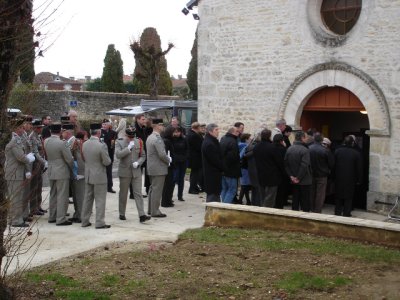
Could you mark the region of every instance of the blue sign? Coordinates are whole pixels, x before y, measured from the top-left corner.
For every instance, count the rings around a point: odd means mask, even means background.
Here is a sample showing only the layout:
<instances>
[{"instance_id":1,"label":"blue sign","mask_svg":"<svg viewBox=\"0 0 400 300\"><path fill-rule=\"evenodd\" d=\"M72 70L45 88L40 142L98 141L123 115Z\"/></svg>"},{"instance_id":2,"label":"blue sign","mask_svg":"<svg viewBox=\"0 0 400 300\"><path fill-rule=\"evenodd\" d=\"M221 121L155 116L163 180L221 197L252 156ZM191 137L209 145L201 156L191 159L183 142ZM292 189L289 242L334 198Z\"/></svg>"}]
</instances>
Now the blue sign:
<instances>
[{"instance_id":1,"label":"blue sign","mask_svg":"<svg viewBox=\"0 0 400 300\"><path fill-rule=\"evenodd\" d=\"M77 107L78 103L78 101L76 100L71 100L73 101L69 101L69 106L72 107Z\"/></svg>"}]
</instances>

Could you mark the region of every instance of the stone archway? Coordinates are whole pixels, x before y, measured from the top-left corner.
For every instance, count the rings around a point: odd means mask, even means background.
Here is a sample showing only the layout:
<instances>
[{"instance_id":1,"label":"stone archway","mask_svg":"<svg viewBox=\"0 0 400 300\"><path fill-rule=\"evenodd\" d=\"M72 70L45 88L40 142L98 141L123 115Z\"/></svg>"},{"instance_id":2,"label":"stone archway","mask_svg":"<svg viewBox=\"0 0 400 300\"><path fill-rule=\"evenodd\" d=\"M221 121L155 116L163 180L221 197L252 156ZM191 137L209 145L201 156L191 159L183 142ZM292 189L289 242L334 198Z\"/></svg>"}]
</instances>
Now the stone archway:
<instances>
[{"instance_id":1,"label":"stone archway","mask_svg":"<svg viewBox=\"0 0 400 300\"><path fill-rule=\"evenodd\" d=\"M327 86L338 86L346 88L357 96L363 104L369 114L370 129L367 133L371 136L376 136L387 137L391 135L390 118L387 104L383 93L373 79L363 72L345 63L324 63L315 66L309 69L296 78L286 92L279 109L279 117L285 118L287 123L299 127L300 123L300 119L304 106L307 102L310 96L316 91Z\"/></svg>"}]
</instances>

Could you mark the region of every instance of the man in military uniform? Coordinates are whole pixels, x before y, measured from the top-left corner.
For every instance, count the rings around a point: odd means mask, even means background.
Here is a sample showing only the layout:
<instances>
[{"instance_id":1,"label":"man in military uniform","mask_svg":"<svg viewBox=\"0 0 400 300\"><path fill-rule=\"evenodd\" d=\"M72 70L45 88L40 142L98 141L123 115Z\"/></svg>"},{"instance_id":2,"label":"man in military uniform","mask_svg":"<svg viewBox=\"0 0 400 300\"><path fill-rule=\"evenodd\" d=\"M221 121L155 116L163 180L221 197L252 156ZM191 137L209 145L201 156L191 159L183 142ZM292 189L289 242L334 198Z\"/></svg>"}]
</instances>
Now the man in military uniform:
<instances>
[{"instance_id":1,"label":"man in military uniform","mask_svg":"<svg viewBox=\"0 0 400 300\"><path fill-rule=\"evenodd\" d=\"M129 185L132 184L134 196L135 199L140 221L142 223L151 218L145 214L144 210L142 192L142 176L141 165L146 161L146 155L143 142L142 140L135 137L135 129L126 129L126 137L118 139L116 143L116 156L120 161L118 171L118 175L120 179L119 204L119 218L122 220L126 220L125 215Z\"/></svg>"},{"instance_id":2,"label":"man in military uniform","mask_svg":"<svg viewBox=\"0 0 400 300\"><path fill-rule=\"evenodd\" d=\"M164 130L163 119L153 119L153 133L148 138L146 142L147 156L147 166L151 184L148 197L149 201L149 212L152 217L166 217L166 214L164 214L159 210L165 178L168 173L168 167L172 160L170 156L166 154L164 142L160 135L160 133Z\"/></svg>"},{"instance_id":3,"label":"man in military uniform","mask_svg":"<svg viewBox=\"0 0 400 300\"><path fill-rule=\"evenodd\" d=\"M69 191L70 177L73 167L73 158L71 152L60 138L61 128L61 124L52 124L50 128L51 132L51 136L45 140L44 145L48 160L48 173L50 188L49 208L50 210L48 223L56 223L57 226L70 225L73 223L66 219L66 217L69 201Z\"/></svg>"},{"instance_id":4,"label":"man in military uniform","mask_svg":"<svg viewBox=\"0 0 400 300\"><path fill-rule=\"evenodd\" d=\"M114 160L115 142L117 138L117 133L113 130L111 129L112 125L110 121L106 119L104 119L102 125L101 133L101 137L100 137L107 147L110 159L111 159L111 164L108 165L106 169L107 175L107 191L111 193L117 193L115 192L117 191L113 190L112 171L112 165Z\"/></svg>"},{"instance_id":5,"label":"man in military uniform","mask_svg":"<svg viewBox=\"0 0 400 300\"><path fill-rule=\"evenodd\" d=\"M43 185L42 175L43 171L48 167L47 162L44 157L44 151L43 142L41 137L41 133L43 126L41 119L32 121L33 130L29 136L29 140L32 148L32 151L35 156L35 160L32 166L31 190L30 211L31 215L43 215L45 211L41 208L42 200L42 183Z\"/></svg>"},{"instance_id":6,"label":"man in military uniform","mask_svg":"<svg viewBox=\"0 0 400 300\"><path fill-rule=\"evenodd\" d=\"M23 120L13 120L12 125L15 126L11 141L5 146L5 178L7 181L7 190L10 203L10 210L9 214L11 227L28 227L29 225L25 223L23 218L24 212L24 187L27 183L27 179L31 178L31 173L27 170L30 164L34 162L35 158L34 153L28 153L21 138L24 133L23 124Z\"/></svg>"},{"instance_id":7,"label":"man in military uniform","mask_svg":"<svg viewBox=\"0 0 400 300\"><path fill-rule=\"evenodd\" d=\"M24 186L23 206L24 216L24 221L26 221L30 222L33 220L33 216L30 212L30 204L33 194L30 181L31 179L30 177L28 182ZM23 126L24 131L21 137L25 149L28 153L32 152L32 147L31 142L29 138L29 136L32 131L32 123L33 119L30 115L24 117L24 121ZM31 163L27 165L27 169L26 172L28 172L32 175L32 167L33 167L32 163Z\"/></svg>"},{"instance_id":8,"label":"man in military uniform","mask_svg":"<svg viewBox=\"0 0 400 300\"><path fill-rule=\"evenodd\" d=\"M85 158L85 196L83 205L81 218L82 222L82 227L87 227L92 225L89 221L93 206L93 201L96 200L96 220L95 225L96 229L106 229L111 227L110 225L106 225L104 220L105 216L105 212L107 188L107 180L106 167L112 163L106 145L100 141L101 131L101 124L90 124L91 138L83 144L83 155Z\"/></svg>"}]
</instances>

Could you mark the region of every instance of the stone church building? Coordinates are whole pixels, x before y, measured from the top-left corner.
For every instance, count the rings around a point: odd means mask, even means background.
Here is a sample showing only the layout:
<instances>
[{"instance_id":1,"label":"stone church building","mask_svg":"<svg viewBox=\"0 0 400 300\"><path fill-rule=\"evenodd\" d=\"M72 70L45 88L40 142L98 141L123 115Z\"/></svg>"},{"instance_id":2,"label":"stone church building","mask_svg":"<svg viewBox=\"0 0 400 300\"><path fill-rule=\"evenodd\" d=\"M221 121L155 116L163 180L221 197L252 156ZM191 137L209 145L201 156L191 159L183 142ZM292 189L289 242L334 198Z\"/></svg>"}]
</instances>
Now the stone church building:
<instances>
[{"instance_id":1,"label":"stone church building","mask_svg":"<svg viewBox=\"0 0 400 300\"><path fill-rule=\"evenodd\" d=\"M214 0L200 0L197 5L200 18L198 30L198 63L199 121L218 123L223 131L236 121L245 122L245 132L253 133L262 123L273 129L276 119L283 118L295 129L315 128L339 145L346 134L354 134L363 153L364 167L364 185L358 190L359 199L355 201L356 207L385 212L400 192L400 0L394 0Z\"/></svg>"}]
</instances>

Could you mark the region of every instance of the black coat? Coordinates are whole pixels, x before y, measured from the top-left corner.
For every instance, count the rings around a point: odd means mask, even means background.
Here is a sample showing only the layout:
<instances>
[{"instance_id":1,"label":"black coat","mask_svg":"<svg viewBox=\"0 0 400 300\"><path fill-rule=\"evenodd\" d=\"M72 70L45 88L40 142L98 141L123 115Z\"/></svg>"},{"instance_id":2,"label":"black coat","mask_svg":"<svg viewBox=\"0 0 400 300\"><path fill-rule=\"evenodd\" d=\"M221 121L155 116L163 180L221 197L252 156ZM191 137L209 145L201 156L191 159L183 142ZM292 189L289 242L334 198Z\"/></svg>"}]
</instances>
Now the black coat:
<instances>
[{"instance_id":1,"label":"black coat","mask_svg":"<svg viewBox=\"0 0 400 300\"><path fill-rule=\"evenodd\" d=\"M188 151L189 151L188 164L189 168L196 169L200 169L202 166L202 155L201 151L202 147L203 139L202 135L192 130L190 130L187 135Z\"/></svg>"},{"instance_id":2,"label":"black coat","mask_svg":"<svg viewBox=\"0 0 400 300\"><path fill-rule=\"evenodd\" d=\"M188 153L188 149L186 137L180 136L182 137L175 137L172 139L172 143L174 150L174 162L177 163L187 162Z\"/></svg>"},{"instance_id":3,"label":"black coat","mask_svg":"<svg viewBox=\"0 0 400 300\"><path fill-rule=\"evenodd\" d=\"M202 159L204 180L204 184L205 190L207 194L221 194L223 165L222 164L222 156L218 139L206 133L204 140L202 144Z\"/></svg>"},{"instance_id":4,"label":"black coat","mask_svg":"<svg viewBox=\"0 0 400 300\"><path fill-rule=\"evenodd\" d=\"M254 154L258 175L260 185L264 187L267 186L278 186L282 182L285 175L284 158L280 150L277 146L273 144L269 141L262 141L254 147Z\"/></svg>"},{"instance_id":5,"label":"black coat","mask_svg":"<svg viewBox=\"0 0 400 300\"><path fill-rule=\"evenodd\" d=\"M334 155L335 159L334 175L335 183L335 192L339 198L346 198L345 192L354 189L356 184L360 184L362 180L362 159L360 153L352 147L346 147L337 148Z\"/></svg>"},{"instance_id":6,"label":"black coat","mask_svg":"<svg viewBox=\"0 0 400 300\"><path fill-rule=\"evenodd\" d=\"M146 126L141 127L136 121L134 125L135 127L136 133L136 137L142 139L144 145L146 145L146 141L148 136L148 132L147 131Z\"/></svg>"},{"instance_id":7,"label":"black coat","mask_svg":"<svg viewBox=\"0 0 400 300\"><path fill-rule=\"evenodd\" d=\"M172 163L169 165L169 169L172 169L174 167L175 157L175 152L173 144L172 139L168 138L163 138L163 139L165 146L165 150L168 155L168 151L169 153L169 154L172 159Z\"/></svg>"},{"instance_id":8,"label":"black coat","mask_svg":"<svg viewBox=\"0 0 400 300\"><path fill-rule=\"evenodd\" d=\"M307 146L301 142L295 141L292 146L289 147L285 155L285 166L286 172L289 176L293 176L299 179L300 181L298 185L312 185L312 173L311 168L310 155L309 150Z\"/></svg>"},{"instance_id":9,"label":"black coat","mask_svg":"<svg viewBox=\"0 0 400 300\"><path fill-rule=\"evenodd\" d=\"M106 145L107 145L109 155L112 161L114 160L115 144L115 142L118 137L117 132L111 129L107 130L105 130L101 129L101 137Z\"/></svg>"},{"instance_id":10,"label":"black coat","mask_svg":"<svg viewBox=\"0 0 400 300\"><path fill-rule=\"evenodd\" d=\"M313 174L313 177L317 178L322 177L328 177L332 170L334 165L334 158L330 150L321 145L320 143L315 142L309 146L311 163L312 170Z\"/></svg>"},{"instance_id":11,"label":"black coat","mask_svg":"<svg viewBox=\"0 0 400 300\"><path fill-rule=\"evenodd\" d=\"M254 155L254 147L260 142L254 141L248 145L246 149L244 157L247 159L248 171L250 182L252 186L259 186L258 172L257 171L256 163Z\"/></svg>"},{"instance_id":12,"label":"black coat","mask_svg":"<svg viewBox=\"0 0 400 300\"><path fill-rule=\"evenodd\" d=\"M237 178L241 177L240 156L239 150L238 141L236 136L228 133L222 137L220 144L222 154L223 162L223 171L224 169L223 175L227 177L233 178Z\"/></svg>"}]
</instances>

